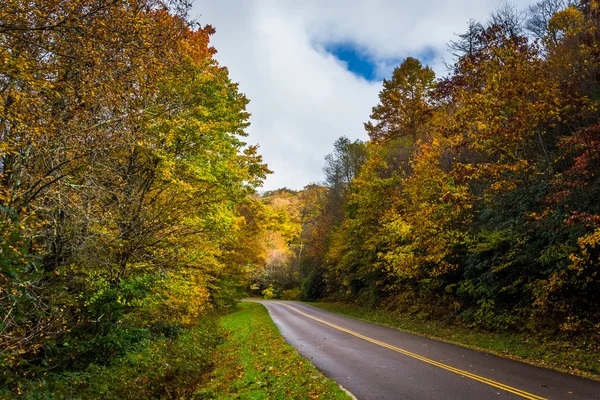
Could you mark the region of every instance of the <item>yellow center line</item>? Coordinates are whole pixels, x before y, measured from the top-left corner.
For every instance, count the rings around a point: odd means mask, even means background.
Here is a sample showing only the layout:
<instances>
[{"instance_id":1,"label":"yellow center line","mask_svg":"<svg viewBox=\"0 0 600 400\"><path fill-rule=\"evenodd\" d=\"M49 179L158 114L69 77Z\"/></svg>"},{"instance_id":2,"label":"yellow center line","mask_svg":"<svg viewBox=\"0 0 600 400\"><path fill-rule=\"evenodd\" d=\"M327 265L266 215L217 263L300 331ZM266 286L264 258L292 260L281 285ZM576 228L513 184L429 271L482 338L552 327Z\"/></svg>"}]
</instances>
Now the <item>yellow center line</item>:
<instances>
[{"instance_id":1,"label":"yellow center line","mask_svg":"<svg viewBox=\"0 0 600 400\"><path fill-rule=\"evenodd\" d=\"M306 317L328 326L356 337L389 349L399 353L419 360L457 374L486 384L494 387L517 395L530 400L546 400L548 399L536 395L501 383L448 365L399 348L363 335L356 332L331 323L303 312L287 304L281 303L277 303L286 307Z\"/></svg>"}]
</instances>

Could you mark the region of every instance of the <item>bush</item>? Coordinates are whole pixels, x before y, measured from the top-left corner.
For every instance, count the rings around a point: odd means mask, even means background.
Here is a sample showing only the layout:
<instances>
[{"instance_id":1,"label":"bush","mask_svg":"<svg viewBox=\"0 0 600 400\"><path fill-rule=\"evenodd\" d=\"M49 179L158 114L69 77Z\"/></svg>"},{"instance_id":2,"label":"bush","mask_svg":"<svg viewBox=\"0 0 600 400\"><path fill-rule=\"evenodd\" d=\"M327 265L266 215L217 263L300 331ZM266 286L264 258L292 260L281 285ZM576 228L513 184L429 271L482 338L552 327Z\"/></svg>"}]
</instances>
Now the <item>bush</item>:
<instances>
[{"instance_id":1,"label":"bush","mask_svg":"<svg viewBox=\"0 0 600 400\"><path fill-rule=\"evenodd\" d=\"M215 318L205 316L196 327L184 330L178 330L178 337L175 341L165 337L171 334L171 327L162 326L163 330L160 340L146 341L146 347L139 351L130 352L121 359L119 363L112 366L106 366L91 364L83 371L49 375L44 380L24 382L19 388L25 398L31 399L46 398L88 398L121 399L172 398L189 398L201 383L213 366L212 354L217 345L221 343L224 335ZM0 391L0 395L8 395Z\"/></svg>"},{"instance_id":2,"label":"bush","mask_svg":"<svg viewBox=\"0 0 600 400\"><path fill-rule=\"evenodd\" d=\"M264 298L267 299L274 299L278 297L278 290L274 288L272 284L271 283L268 287L261 292Z\"/></svg>"},{"instance_id":3,"label":"bush","mask_svg":"<svg viewBox=\"0 0 600 400\"><path fill-rule=\"evenodd\" d=\"M312 272L308 277L303 280L301 285L302 291L301 299L305 301L316 301L321 298L325 292L325 284L322 276L317 272Z\"/></svg>"},{"instance_id":4,"label":"bush","mask_svg":"<svg viewBox=\"0 0 600 400\"><path fill-rule=\"evenodd\" d=\"M301 298L302 293L301 289L297 288L292 289L284 290L281 295L280 298L284 300L297 300Z\"/></svg>"}]
</instances>

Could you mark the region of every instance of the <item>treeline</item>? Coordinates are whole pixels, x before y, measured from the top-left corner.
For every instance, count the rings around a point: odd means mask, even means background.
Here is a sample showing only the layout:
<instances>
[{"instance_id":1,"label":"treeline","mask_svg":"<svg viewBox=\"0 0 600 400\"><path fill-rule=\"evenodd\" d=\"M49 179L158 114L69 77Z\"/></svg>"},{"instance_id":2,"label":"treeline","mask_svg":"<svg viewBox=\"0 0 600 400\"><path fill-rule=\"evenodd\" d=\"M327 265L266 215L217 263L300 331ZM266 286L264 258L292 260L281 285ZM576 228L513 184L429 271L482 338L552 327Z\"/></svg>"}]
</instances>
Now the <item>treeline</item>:
<instances>
[{"instance_id":1,"label":"treeline","mask_svg":"<svg viewBox=\"0 0 600 400\"><path fill-rule=\"evenodd\" d=\"M268 172L255 148L242 142L248 122L247 100L213 57L215 51L209 44L212 27L201 27L189 20L187 0L5 0L0 4L0 397L23 394L37 398L58 397L136 398L179 397L189 395L211 364L210 354L220 337L208 311L229 306L247 289L248 266L265 263L256 234L258 201L250 197Z\"/></svg>"},{"instance_id":2,"label":"treeline","mask_svg":"<svg viewBox=\"0 0 600 400\"><path fill-rule=\"evenodd\" d=\"M335 144L335 150L325 161L326 184L310 186L297 193L287 191L268 195L296 198L298 205L290 214L302 228L287 244L292 254L286 266L296 281L271 280L274 289L300 289L299 296L305 300L328 299L357 302L490 330L521 330L590 337L590 351L598 351L600 320L600 28L600 4L596 1L543 0L523 13L509 6L498 9L486 24L470 21L467 31L449 45L457 60L447 78L437 79L431 69L408 57L383 84L379 99L365 128L371 139L366 143L340 138Z\"/></svg>"}]
</instances>

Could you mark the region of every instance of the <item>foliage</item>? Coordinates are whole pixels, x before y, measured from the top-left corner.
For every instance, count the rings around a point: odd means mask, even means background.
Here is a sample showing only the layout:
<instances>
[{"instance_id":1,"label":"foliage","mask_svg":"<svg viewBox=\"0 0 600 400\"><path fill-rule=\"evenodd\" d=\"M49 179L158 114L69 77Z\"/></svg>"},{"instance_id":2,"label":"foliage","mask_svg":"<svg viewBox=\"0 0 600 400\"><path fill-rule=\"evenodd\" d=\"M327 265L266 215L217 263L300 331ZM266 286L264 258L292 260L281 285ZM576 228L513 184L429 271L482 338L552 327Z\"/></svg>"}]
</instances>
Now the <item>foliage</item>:
<instances>
[{"instance_id":1,"label":"foliage","mask_svg":"<svg viewBox=\"0 0 600 400\"><path fill-rule=\"evenodd\" d=\"M432 110L432 92L435 86L435 73L428 67L423 67L418 59L409 57L394 71L391 79L383 81L383 90L379 93L380 103L374 107L370 118L377 123L367 122L364 127L373 142L380 142L395 139L404 136L412 137L416 141L422 127L430 117Z\"/></svg>"},{"instance_id":2,"label":"foliage","mask_svg":"<svg viewBox=\"0 0 600 400\"><path fill-rule=\"evenodd\" d=\"M302 290L298 288L293 288L295 289L289 289L282 292L280 296L282 300L299 300L302 294Z\"/></svg>"},{"instance_id":3,"label":"foliage","mask_svg":"<svg viewBox=\"0 0 600 400\"><path fill-rule=\"evenodd\" d=\"M201 323L188 330L182 330L173 338L165 328L155 341L149 342L140 350L131 352L119 359L117 364L110 366L103 366L92 364L82 371L57 374L35 381L30 381L19 386L19 391L27 398L45 398L50 393L59 398L93 398L116 399L165 398L190 398L193 392L203 383L205 374L213 368L213 354L218 344L222 343L224 337L215 317L203 319Z\"/></svg>"},{"instance_id":4,"label":"foliage","mask_svg":"<svg viewBox=\"0 0 600 400\"><path fill-rule=\"evenodd\" d=\"M191 342L205 341L209 350L211 337L192 337L194 328L211 309L229 307L242 297L249 280L249 269L262 264L264 258L254 234L263 230L264 211L252 195L269 172L256 147L244 143L249 115L245 110L248 100L229 79L227 70L214 60L215 49L209 45L212 26L201 27L188 19L187 12L190 4L179 0L119 0L109 2L94 0L7 1L0 5L0 362L2 363L1 390L17 391L21 386L45 380L58 382L60 376L71 376L82 385L94 390L94 375L100 382L122 367L121 375L138 383L127 389L114 383L118 393L125 397L138 395L140 390L159 397L184 390L185 383L176 381L194 375L184 371L197 363L200 370L209 366L206 352ZM174 379L168 374L181 373L159 364L171 356L181 358L182 377L175 379L173 393L166 382ZM139 371L142 365L154 371L144 375ZM162 356L152 361L150 355L153 351ZM198 360L189 351L198 350ZM140 356L139 366L131 357ZM135 381L135 374L146 381Z\"/></svg>"},{"instance_id":5,"label":"foliage","mask_svg":"<svg viewBox=\"0 0 600 400\"><path fill-rule=\"evenodd\" d=\"M300 258L302 299L331 299L383 307L390 313L398 312L488 331L504 331L558 338L563 342L583 338L597 356L600 324L598 286L600 209L599 146L600 67L599 48L600 9L597 1L580 2L543 0L524 13L509 5L497 9L486 24L470 20L468 30L449 45L457 60L447 78L436 80L430 69L411 57L406 59L383 84L378 103L365 127L370 137L362 166L340 184L334 178L348 156L343 139L335 143L336 152L326 158L326 188L308 187L296 195L306 201L301 208L311 219L301 220L301 245L310 251ZM344 193L335 204L330 195ZM529 31L537 40L524 36Z\"/></svg>"},{"instance_id":6,"label":"foliage","mask_svg":"<svg viewBox=\"0 0 600 400\"><path fill-rule=\"evenodd\" d=\"M266 289L262 290L262 294L265 299L273 299L277 297L278 297L278 295L277 291L273 286L271 283Z\"/></svg>"}]
</instances>

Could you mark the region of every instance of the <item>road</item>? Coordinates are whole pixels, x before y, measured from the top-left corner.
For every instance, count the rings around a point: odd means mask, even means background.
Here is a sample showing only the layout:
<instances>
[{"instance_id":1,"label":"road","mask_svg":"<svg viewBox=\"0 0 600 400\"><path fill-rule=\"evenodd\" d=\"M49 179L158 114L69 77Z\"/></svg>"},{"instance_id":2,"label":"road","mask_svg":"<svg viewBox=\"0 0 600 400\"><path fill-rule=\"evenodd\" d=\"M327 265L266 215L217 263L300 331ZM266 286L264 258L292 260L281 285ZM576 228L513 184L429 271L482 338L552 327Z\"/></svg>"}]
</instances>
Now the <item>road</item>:
<instances>
[{"instance_id":1,"label":"road","mask_svg":"<svg viewBox=\"0 0 600 400\"><path fill-rule=\"evenodd\" d=\"M326 375L340 384L360 400L381 399L418 399L473 400L496 399L600 399L600 382L593 381L444 343L331 313L298 302L262 301L284 338Z\"/></svg>"}]
</instances>

